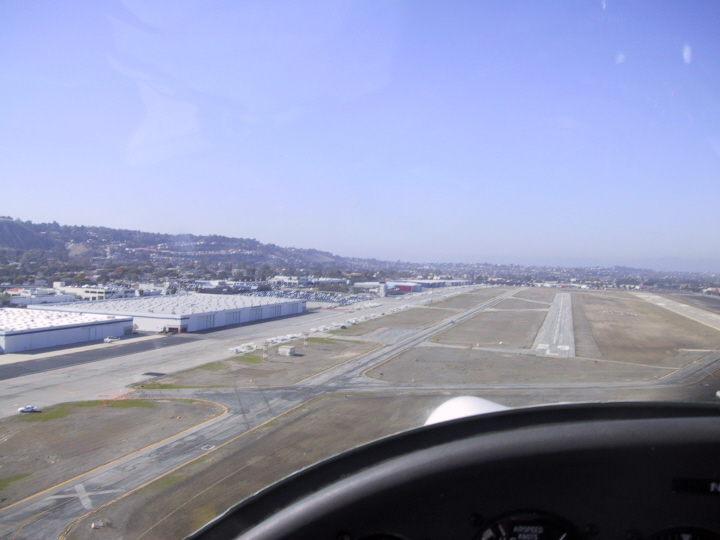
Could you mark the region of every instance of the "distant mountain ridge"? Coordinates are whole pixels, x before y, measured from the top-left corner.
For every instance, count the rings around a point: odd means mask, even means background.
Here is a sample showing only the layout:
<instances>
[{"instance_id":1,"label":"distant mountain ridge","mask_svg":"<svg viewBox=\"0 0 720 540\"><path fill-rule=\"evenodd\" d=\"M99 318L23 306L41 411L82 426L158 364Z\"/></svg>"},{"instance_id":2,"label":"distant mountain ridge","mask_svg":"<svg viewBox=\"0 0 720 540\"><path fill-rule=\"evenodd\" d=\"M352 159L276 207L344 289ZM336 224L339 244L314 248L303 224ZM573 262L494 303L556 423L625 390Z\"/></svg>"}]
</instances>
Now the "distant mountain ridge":
<instances>
[{"instance_id":1,"label":"distant mountain ridge","mask_svg":"<svg viewBox=\"0 0 720 540\"><path fill-rule=\"evenodd\" d=\"M720 273L720 259L700 258L702 259L689 259L677 257L663 257L657 258L636 259L627 261L623 264L636 268L650 268L657 271L678 271L704 273L709 272L716 273Z\"/></svg>"},{"instance_id":2,"label":"distant mountain ridge","mask_svg":"<svg viewBox=\"0 0 720 540\"><path fill-rule=\"evenodd\" d=\"M317 269L336 267L348 270L374 270L401 267L406 270L429 268L448 272L474 273L479 267L524 266L538 269L591 267L614 268L626 267L625 271L651 272L720 273L720 259L685 259L674 257L643 259L603 264L597 260L570 258L551 260L529 260L497 265L485 263L416 263L345 257L314 249L280 247L273 244L264 244L254 239L210 235L202 236L190 234L175 235L95 226L71 226L54 223L34 223L0 216L0 250L30 251L35 250L62 252L72 258L110 258L119 263L136 263L154 259L191 259L212 262L236 262L268 265L274 267Z\"/></svg>"},{"instance_id":3,"label":"distant mountain ridge","mask_svg":"<svg viewBox=\"0 0 720 540\"><path fill-rule=\"evenodd\" d=\"M625 267L626 269L645 270L664 272L720 273L720 259L704 258L691 259L678 257L636 258L620 258L613 260L597 258L579 257L555 257L551 256L537 257L518 257L514 260L505 256L493 259L506 264L517 264L535 267L566 268L586 268L591 267L614 268Z\"/></svg>"},{"instance_id":4,"label":"distant mountain ridge","mask_svg":"<svg viewBox=\"0 0 720 540\"><path fill-rule=\"evenodd\" d=\"M270 261L307 265L318 264L336 264L353 260L315 249L284 248L271 244L264 244L254 239L242 238L233 238L217 235L200 236L191 234L176 235L92 226L70 226L54 223L34 223L0 217L0 249L10 249L23 251L34 250L67 249L70 255L78 254L91 257L101 257L113 252L122 259L134 254L139 258L149 254L172 257L195 257L208 259ZM72 249L80 246L84 249Z\"/></svg>"},{"instance_id":5,"label":"distant mountain ridge","mask_svg":"<svg viewBox=\"0 0 720 540\"><path fill-rule=\"evenodd\" d=\"M54 241L39 234L31 228L22 223L4 218L0 220L0 248L6 248L23 250L38 249L51 249L57 245Z\"/></svg>"}]
</instances>

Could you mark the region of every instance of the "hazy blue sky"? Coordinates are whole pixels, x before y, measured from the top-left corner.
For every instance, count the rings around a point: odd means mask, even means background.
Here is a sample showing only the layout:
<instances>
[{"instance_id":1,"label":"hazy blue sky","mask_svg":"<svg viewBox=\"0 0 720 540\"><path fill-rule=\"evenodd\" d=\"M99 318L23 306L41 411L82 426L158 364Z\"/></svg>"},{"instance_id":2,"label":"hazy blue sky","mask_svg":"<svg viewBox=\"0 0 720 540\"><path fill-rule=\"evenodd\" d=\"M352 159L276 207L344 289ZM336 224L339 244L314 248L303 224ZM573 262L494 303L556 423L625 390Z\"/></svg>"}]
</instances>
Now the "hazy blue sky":
<instances>
[{"instance_id":1,"label":"hazy blue sky","mask_svg":"<svg viewBox=\"0 0 720 540\"><path fill-rule=\"evenodd\" d=\"M300 1L6 0L0 3L0 143L1 213L28 220L106 226L174 233L220 234L252 238L280 245L324 249L343 255L419 261L540 262L592 259L607 264L648 257L720 258L720 3L712 1L539 1Z\"/></svg>"}]
</instances>

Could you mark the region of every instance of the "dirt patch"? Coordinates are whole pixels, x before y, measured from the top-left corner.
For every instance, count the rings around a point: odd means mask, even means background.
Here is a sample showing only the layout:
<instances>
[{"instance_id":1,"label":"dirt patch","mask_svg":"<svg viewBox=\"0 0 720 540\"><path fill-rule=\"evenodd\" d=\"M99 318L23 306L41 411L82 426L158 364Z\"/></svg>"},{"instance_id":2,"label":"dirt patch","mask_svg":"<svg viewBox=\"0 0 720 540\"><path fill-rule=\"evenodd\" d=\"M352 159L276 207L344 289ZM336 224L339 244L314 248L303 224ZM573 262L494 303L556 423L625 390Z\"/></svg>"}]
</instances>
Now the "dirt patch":
<instances>
[{"instance_id":1,"label":"dirt patch","mask_svg":"<svg viewBox=\"0 0 720 540\"><path fill-rule=\"evenodd\" d=\"M447 399L447 395L435 394L426 396L328 396L310 401L253 432L247 434L117 502L84 518L71 531L69 539L97 538L97 532L88 528L91 521L103 518L113 522L113 530L101 531L109 535L102 538L135 538L172 539L183 538L239 501L301 468L364 443L421 425L433 409Z\"/></svg>"},{"instance_id":2,"label":"dirt patch","mask_svg":"<svg viewBox=\"0 0 720 540\"><path fill-rule=\"evenodd\" d=\"M648 302L639 302L635 299L626 299L616 295L606 295L599 293L578 295L591 329L595 341L603 358L656 365L680 367L708 354L702 350L720 350L720 333L710 328Z\"/></svg>"},{"instance_id":3,"label":"dirt patch","mask_svg":"<svg viewBox=\"0 0 720 540\"><path fill-rule=\"evenodd\" d=\"M367 372L367 376L395 383L468 384L529 384L607 382L624 382L659 378L668 374L670 370L644 367L630 364L520 354L438 347L419 347L410 350Z\"/></svg>"},{"instance_id":4,"label":"dirt patch","mask_svg":"<svg viewBox=\"0 0 720 540\"><path fill-rule=\"evenodd\" d=\"M500 287L490 287L492 288L480 289L471 293L463 294L452 297L445 300L440 300L431 304L434 307L465 310L472 308L486 301L501 295L511 289Z\"/></svg>"},{"instance_id":5,"label":"dirt patch","mask_svg":"<svg viewBox=\"0 0 720 540\"><path fill-rule=\"evenodd\" d=\"M364 336L382 328L421 328L429 326L456 314L455 311L444 309L436 309L429 307L417 307L389 315L351 326L345 329L334 330L333 334L348 336Z\"/></svg>"},{"instance_id":6,"label":"dirt patch","mask_svg":"<svg viewBox=\"0 0 720 540\"><path fill-rule=\"evenodd\" d=\"M277 355L277 347L270 348L268 362L262 362L261 351L211 363L189 370L155 378L151 381L140 383L135 387L146 389L210 388L229 387L255 387L284 386L293 384L327 369L345 362L377 347L375 343L317 338L309 338L307 350L300 341L296 346L297 355L286 357Z\"/></svg>"},{"instance_id":7,"label":"dirt patch","mask_svg":"<svg viewBox=\"0 0 720 540\"><path fill-rule=\"evenodd\" d=\"M471 319L433 337L430 341L445 344L513 349L530 349L547 313L543 311L489 311L480 313Z\"/></svg>"},{"instance_id":8,"label":"dirt patch","mask_svg":"<svg viewBox=\"0 0 720 540\"><path fill-rule=\"evenodd\" d=\"M218 405L199 401L155 400L117 400L119 401L69 403L47 408L43 412L11 417L0 421L0 507L4 507L43 490L171 436L220 414L224 409Z\"/></svg>"}]
</instances>

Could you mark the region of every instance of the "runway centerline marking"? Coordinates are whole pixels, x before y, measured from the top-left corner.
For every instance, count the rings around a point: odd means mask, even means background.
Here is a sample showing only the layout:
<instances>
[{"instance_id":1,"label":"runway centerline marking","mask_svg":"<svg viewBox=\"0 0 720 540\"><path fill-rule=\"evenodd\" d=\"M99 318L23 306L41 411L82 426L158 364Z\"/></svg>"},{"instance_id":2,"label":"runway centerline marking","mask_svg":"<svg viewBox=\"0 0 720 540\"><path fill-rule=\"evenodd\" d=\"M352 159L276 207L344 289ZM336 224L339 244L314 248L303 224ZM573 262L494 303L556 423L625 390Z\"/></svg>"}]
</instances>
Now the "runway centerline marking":
<instances>
[{"instance_id":1,"label":"runway centerline marking","mask_svg":"<svg viewBox=\"0 0 720 540\"><path fill-rule=\"evenodd\" d=\"M557 293L533 344L532 349L542 354L554 356L575 357L575 346L571 298L570 293Z\"/></svg>"}]
</instances>

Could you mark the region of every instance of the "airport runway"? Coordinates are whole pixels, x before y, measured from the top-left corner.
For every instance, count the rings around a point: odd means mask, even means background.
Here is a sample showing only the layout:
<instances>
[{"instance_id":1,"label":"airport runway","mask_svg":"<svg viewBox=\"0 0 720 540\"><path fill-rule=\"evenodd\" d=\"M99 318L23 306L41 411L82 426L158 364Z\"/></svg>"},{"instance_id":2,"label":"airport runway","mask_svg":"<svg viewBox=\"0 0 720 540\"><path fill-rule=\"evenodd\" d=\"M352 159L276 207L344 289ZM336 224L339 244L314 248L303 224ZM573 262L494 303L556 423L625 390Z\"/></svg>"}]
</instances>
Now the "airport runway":
<instances>
[{"instance_id":1,"label":"airport runway","mask_svg":"<svg viewBox=\"0 0 720 540\"><path fill-rule=\"evenodd\" d=\"M181 390L135 392L136 397L193 397L209 399L226 405L229 410L227 414L46 491L0 511L0 539L57 538L67 526L92 510L130 493L156 478L241 436L248 431L291 410L312 398L329 393L348 392L444 392L477 394L481 391L491 399L494 393L501 392L506 396L532 395L535 400L551 402L569 389L577 392L578 400L593 401L601 394L607 395L608 388L633 389L641 396L653 396L652 391L699 381L720 367L720 352L662 379L648 383L620 382L615 384L581 383L560 385L534 384L474 385L390 384L362 376L365 371L449 328L493 307L518 291L514 290L502 294L454 317L413 333L402 336L395 342L310 378L297 385L282 388ZM540 333L545 332L542 343L548 352L557 351L558 355L569 356L574 353L572 345L572 317L569 294L559 293ZM185 345L190 351L199 345L207 347L207 341L201 340ZM171 351L182 352L182 348L174 347L156 354L167 354Z\"/></svg>"},{"instance_id":2,"label":"airport runway","mask_svg":"<svg viewBox=\"0 0 720 540\"><path fill-rule=\"evenodd\" d=\"M569 293L557 293L534 342L532 349L539 354L554 356L575 357L575 346L572 311L571 297Z\"/></svg>"},{"instance_id":3,"label":"airport runway","mask_svg":"<svg viewBox=\"0 0 720 540\"><path fill-rule=\"evenodd\" d=\"M50 356L46 353L22 355L30 358L19 365L7 363L0 365L0 370L6 377L0 377L0 418L16 414L18 407L31 404L41 408L68 401L100 400L117 398L129 392L128 385L151 379L145 373L171 373L192 368L211 362L225 359L231 356L230 348L248 342L260 343L274 336L305 332L320 325L327 325L371 313L386 311L402 304L419 305L430 295L399 299L387 298L378 301L381 306L349 313L344 309L326 310L219 330L202 334L183 334L135 342L131 341L87 346L76 352L80 360L75 362L66 354ZM117 350L121 351L122 361L118 361ZM25 369L34 373L22 374ZM442 296L438 289L435 297Z\"/></svg>"},{"instance_id":4,"label":"airport runway","mask_svg":"<svg viewBox=\"0 0 720 540\"><path fill-rule=\"evenodd\" d=\"M720 315L701 308L691 306L665 297L647 293L632 293L642 300L655 304L675 313L710 327L716 330L720 330Z\"/></svg>"},{"instance_id":5,"label":"airport runway","mask_svg":"<svg viewBox=\"0 0 720 540\"><path fill-rule=\"evenodd\" d=\"M513 289L456 316L450 321L444 321L418 331L397 343L369 353L305 381L301 384L285 388L271 389L216 391L171 391L173 397L194 396L217 400L228 406L230 413L195 429L179 435L112 463L0 511L0 538L56 538L67 525L90 510L126 494L178 466L211 451L220 445L275 417L288 411L312 398L340 389L351 390L354 382L362 377L364 371L413 346L434 335L466 320L506 299L517 291ZM136 397L150 396L159 397L164 395L163 391L135 392ZM364 387L384 384L364 378Z\"/></svg>"}]
</instances>

